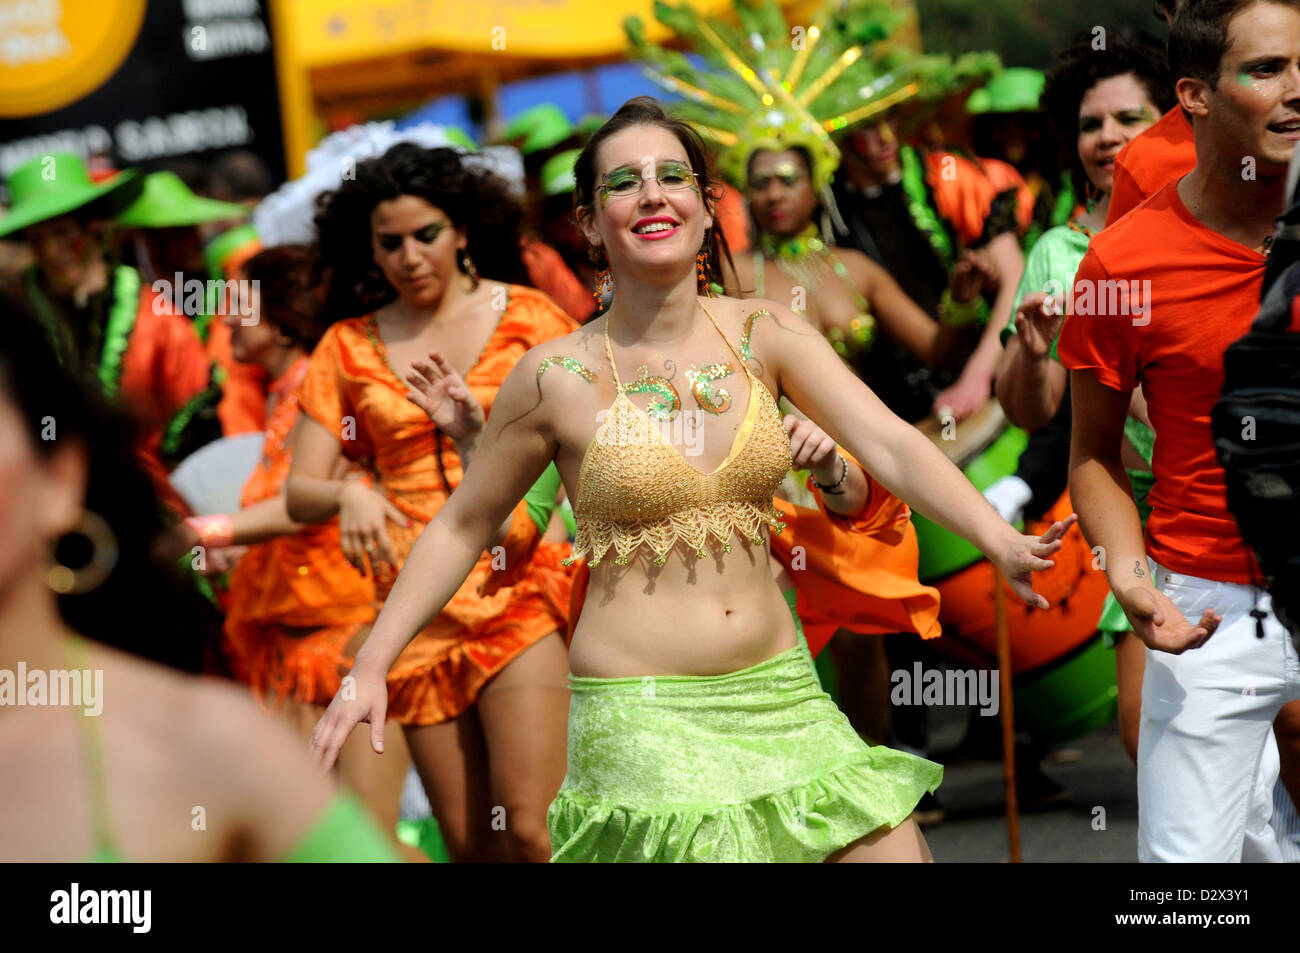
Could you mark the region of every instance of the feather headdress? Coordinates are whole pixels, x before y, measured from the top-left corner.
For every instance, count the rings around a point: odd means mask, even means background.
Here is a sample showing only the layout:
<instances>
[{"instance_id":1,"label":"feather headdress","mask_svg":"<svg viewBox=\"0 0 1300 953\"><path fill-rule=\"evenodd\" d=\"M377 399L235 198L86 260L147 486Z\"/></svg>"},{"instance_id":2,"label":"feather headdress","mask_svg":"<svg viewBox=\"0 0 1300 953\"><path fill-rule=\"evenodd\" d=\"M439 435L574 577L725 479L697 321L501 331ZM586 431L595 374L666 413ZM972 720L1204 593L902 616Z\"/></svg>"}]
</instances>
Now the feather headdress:
<instances>
[{"instance_id":1,"label":"feather headdress","mask_svg":"<svg viewBox=\"0 0 1300 953\"><path fill-rule=\"evenodd\" d=\"M919 59L910 49L886 49L881 42L891 35L903 18L888 0L827 0L808 26L788 24L774 0L734 0L739 27L702 19L691 7L654 2L655 19L686 39L711 68L698 69L685 55L646 42L642 21L632 16L623 23L635 56L647 63L647 76L685 99L674 110L719 147L721 172L743 189L749 157L758 149L782 150L801 146L809 154L814 187L821 192L829 185L841 156L831 134L879 114L921 91L923 78L912 66Z\"/></svg>"}]
</instances>

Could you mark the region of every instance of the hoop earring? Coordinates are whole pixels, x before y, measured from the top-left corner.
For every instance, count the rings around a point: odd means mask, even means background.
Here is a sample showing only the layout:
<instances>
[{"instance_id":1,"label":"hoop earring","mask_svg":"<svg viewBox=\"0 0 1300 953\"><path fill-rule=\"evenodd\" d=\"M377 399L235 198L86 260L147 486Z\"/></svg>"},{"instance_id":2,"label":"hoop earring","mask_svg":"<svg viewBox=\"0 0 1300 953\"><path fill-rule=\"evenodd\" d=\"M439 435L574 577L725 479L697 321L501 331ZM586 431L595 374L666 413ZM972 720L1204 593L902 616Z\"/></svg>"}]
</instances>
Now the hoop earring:
<instances>
[{"instance_id":1,"label":"hoop earring","mask_svg":"<svg viewBox=\"0 0 1300 953\"><path fill-rule=\"evenodd\" d=\"M479 285L480 279L474 264L467 251L462 248L459 263L462 271L471 279L472 285L476 289Z\"/></svg>"},{"instance_id":2,"label":"hoop earring","mask_svg":"<svg viewBox=\"0 0 1300 953\"><path fill-rule=\"evenodd\" d=\"M95 589L108 577L117 564L119 552L117 540L108 523L96 513L86 510L71 533L85 536L93 546L91 558L85 566L75 570L59 562L56 553L52 557L54 562L47 574L47 583L52 590L61 595L80 595Z\"/></svg>"}]
</instances>

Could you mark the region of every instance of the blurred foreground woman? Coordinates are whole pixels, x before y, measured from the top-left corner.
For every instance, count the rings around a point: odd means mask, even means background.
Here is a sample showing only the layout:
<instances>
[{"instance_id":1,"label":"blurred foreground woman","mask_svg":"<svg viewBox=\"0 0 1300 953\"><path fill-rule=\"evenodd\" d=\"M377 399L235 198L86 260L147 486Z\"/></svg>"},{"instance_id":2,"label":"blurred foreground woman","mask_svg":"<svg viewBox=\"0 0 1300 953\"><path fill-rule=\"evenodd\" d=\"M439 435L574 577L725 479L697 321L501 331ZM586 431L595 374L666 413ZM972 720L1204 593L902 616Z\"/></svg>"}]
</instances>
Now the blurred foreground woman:
<instances>
[{"instance_id":1,"label":"blurred foreground woman","mask_svg":"<svg viewBox=\"0 0 1300 953\"><path fill-rule=\"evenodd\" d=\"M294 734L258 710L239 688L176 672L197 669L203 631L211 622L202 603L151 561L148 548L162 526L151 484L132 462L133 434L59 365L34 324L7 313L0 343L0 764L0 861L150 861L391 860L392 852L355 799L338 794L302 754Z\"/></svg>"}]
</instances>

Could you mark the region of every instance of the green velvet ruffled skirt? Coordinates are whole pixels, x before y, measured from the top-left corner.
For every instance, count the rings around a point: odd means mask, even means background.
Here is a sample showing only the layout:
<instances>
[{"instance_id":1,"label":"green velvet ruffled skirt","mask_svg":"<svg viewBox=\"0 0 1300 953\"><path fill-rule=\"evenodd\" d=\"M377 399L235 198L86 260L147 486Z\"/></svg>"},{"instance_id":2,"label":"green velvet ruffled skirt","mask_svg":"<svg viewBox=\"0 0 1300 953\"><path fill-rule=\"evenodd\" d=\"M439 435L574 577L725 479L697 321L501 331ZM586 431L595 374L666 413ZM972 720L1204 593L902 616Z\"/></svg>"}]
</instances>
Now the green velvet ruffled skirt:
<instances>
[{"instance_id":1,"label":"green velvet ruffled skirt","mask_svg":"<svg viewBox=\"0 0 1300 953\"><path fill-rule=\"evenodd\" d=\"M941 765L883 747L867 747L819 684L806 650L800 645L752 667L725 675L597 679L571 676L567 777L547 812L554 862L814 862L882 827L893 827L905 820L925 792L934 792L943 777Z\"/></svg>"}]
</instances>

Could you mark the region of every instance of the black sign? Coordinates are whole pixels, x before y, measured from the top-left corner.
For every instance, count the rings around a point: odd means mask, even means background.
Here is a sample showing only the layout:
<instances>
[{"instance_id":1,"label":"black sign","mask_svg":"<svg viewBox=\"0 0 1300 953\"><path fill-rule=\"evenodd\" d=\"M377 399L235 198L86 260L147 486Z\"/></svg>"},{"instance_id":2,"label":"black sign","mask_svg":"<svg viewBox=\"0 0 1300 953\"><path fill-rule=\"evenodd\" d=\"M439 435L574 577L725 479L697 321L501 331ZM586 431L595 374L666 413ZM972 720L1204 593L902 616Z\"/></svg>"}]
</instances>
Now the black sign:
<instances>
[{"instance_id":1,"label":"black sign","mask_svg":"<svg viewBox=\"0 0 1300 953\"><path fill-rule=\"evenodd\" d=\"M96 88L71 103L31 115L13 115L21 108L6 108L0 81L0 178L32 156L66 150L87 158L106 157L116 167L156 168L181 157L196 156L205 161L231 149L249 150L264 160L277 182L285 177L285 162L267 0L148 0L133 46L118 69ZM38 0L0 0L0 18L7 36L0 48L0 71L21 69L25 57L38 69L53 70L41 63L73 62L96 39L76 50L66 18L77 15L76 3L43 3ZM130 16L118 16L108 29L135 29L120 24Z\"/></svg>"}]
</instances>

